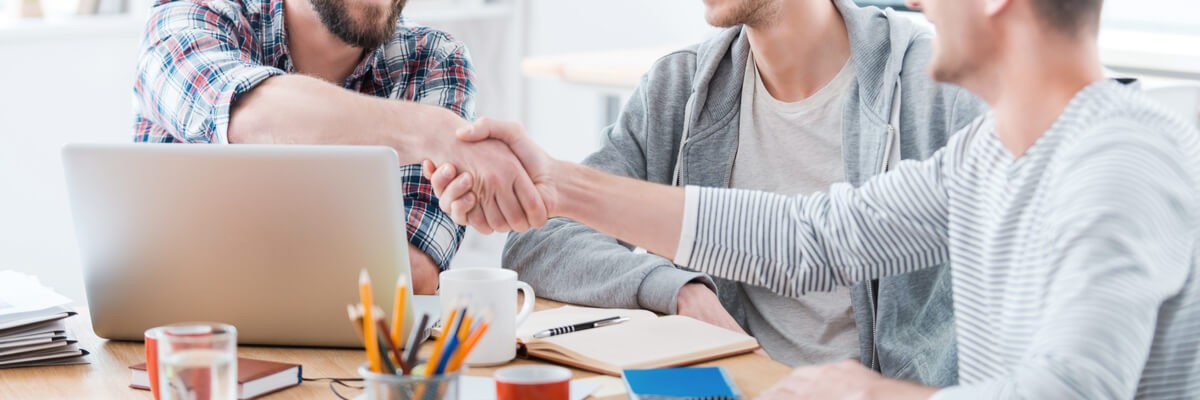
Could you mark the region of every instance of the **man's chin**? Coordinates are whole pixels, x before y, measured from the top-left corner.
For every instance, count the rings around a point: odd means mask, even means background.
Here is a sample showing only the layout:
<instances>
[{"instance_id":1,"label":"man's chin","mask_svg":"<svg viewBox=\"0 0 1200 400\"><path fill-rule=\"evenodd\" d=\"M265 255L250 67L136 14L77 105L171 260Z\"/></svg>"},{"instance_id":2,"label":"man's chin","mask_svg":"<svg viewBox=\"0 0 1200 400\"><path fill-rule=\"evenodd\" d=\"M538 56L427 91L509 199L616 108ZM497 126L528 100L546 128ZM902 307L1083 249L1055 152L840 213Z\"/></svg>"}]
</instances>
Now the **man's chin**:
<instances>
[{"instance_id":1,"label":"man's chin","mask_svg":"<svg viewBox=\"0 0 1200 400\"><path fill-rule=\"evenodd\" d=\"M962 69L956 68L950 68L940 67L934 64L930 69L930 75L933 80L940 83L952 84L961 86L964 73L963 73Z\"/></svg>"}]
</instances>

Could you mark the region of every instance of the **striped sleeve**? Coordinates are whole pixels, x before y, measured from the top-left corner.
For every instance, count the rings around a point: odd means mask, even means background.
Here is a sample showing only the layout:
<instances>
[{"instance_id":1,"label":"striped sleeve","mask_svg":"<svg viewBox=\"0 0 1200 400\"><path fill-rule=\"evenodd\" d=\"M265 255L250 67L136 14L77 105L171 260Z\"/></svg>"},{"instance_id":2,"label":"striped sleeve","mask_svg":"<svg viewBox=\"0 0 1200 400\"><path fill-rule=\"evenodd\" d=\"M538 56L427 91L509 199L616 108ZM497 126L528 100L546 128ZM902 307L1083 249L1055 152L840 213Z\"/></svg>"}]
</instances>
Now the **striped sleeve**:
<instances>
[{"instance_id":1,"label":"striped sleeve","mask_svg":"<svg viewBox=\"0 0 1200 400\"><path fill-rule=\"evenodd\" d=\"M943 390L937 399L1038 398L1122 399L1139 398L1182 398L1188 396L1188 371L1173 368L1162 359L1187 359L1199 340L1196 311L1181 292L1191 273L1197 217L1190 205L1195 204L1197 184L1190 176L1181 147L1132 125L1091 135L1064 155L1056 189L1049 193L1052 209L1059 211L1043 221L1053 238L1046 252L1056 270L1047 286L1048 295L1041 303L1027 305L1042 311L1040 315L1009 313L1008 325L1039 325L1024 352L1010 358L1022 360L1009 368L1008 374L973 385ZM1021 288L1010 288L1006 293L988 289L986 285L955 285L956 296L980 298L986 296L1016 304ZM959 319L960 344L997 334L993 329ZM1023 271L1012 271L1008 280L1033 283ZM1166 314L1159 310L1175 308L1182 311ZM980 278L997 280L997 274ZM1016 349L995 349L998 353Z\"/></svg>"},{"instance_id":2,"label":"striped sleeve","mask_svg":"<svg viewBox=\"0 0 1200 400\"><path fill-rule=\"evenodd\" d=\"M752 191L688 187L684 223L675 263L712 275L765 287L782 295L796 297L810 291L826 291L883 276L903 273L944 263L948 258L948 198L943 182L943 155L948 154L945 148L926 161L904 161L894 171L871 180L857 189L848 184L836 184L826 193L791 198L780 195Z\"/></svg>"}]
</instances>

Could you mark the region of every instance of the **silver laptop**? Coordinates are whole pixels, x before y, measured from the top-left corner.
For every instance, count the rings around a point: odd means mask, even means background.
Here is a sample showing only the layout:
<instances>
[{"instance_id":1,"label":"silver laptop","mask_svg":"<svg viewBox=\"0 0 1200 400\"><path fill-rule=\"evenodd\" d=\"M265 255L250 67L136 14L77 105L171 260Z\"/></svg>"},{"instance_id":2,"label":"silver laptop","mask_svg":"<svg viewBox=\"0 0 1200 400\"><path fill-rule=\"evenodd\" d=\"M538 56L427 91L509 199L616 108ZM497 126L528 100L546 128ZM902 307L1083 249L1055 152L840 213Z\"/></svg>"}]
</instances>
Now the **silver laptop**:
<instances>
[{"instance_id":1,"label":"silver laptop","mask_svg":"<svg viewBox=\"0 0 1200 400\"><path fill-rule=\"evenodd\" d=\"M360 269L367 268L373 280L375 302L391 313L397 277L410 280L405 221L396 153L387 147L338 146L135 144L99 145L67 145L62 151L71 207L81 252L88 305L96 334L108 339L141 340L146 328L185 321L216 321L236 325L240 344L340 347L361 347L361 342L347 316L346 305L359 302L357 283ZM413 326L411 306L406 327Z\"/></svg>"}]
</instances>

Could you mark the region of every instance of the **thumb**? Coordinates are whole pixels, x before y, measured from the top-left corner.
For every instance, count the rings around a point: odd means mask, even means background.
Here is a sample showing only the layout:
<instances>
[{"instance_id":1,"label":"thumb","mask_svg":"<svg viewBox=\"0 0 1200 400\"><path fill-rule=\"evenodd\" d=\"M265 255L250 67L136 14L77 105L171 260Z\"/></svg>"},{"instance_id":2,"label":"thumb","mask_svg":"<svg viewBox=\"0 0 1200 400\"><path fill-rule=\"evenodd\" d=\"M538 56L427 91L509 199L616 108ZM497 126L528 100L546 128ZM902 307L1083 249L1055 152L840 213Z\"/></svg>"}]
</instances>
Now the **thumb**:
<instances>
[{"instance_id":1,"label":"thumb","mask_svg":"<svg viewBox=\"0 0 1200 400\"><path fill-rule=\"evenodd\" d=\"M468 142L475 142L490 138L499 140L511 146L518 143L524 137L523 128L520 124L514 122L502 121L485 117L478 120L470 126L462 129L457 132L457 139Z\"/></svg>"},{"instance_id":2,"label":"thumb","mask_svg":"<svg viewBox=\"0 0 1200 400\"><path fill-rule=\"evenodd\" d=\"M436 165L430 160L423 160L422 163L422 169L421 167L423 177L428 180L434 175L437 170Z\"/></svg>"}]
</instances>

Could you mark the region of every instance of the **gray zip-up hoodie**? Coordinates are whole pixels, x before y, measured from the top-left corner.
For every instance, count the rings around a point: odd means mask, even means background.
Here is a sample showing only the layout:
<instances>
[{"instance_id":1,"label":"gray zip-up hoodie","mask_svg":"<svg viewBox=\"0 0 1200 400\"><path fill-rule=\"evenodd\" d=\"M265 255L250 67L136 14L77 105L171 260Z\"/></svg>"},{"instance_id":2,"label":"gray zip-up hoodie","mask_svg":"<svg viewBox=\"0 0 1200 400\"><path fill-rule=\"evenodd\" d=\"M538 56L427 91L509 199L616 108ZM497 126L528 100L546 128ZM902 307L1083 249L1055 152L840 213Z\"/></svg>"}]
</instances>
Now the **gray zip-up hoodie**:
<instances>
[{"instance_id":1,"label":"gray zip-up hoodie","mask_svg":"<svg viewBox=\"0 0 1200 400\"><path fill-rule=\"evenodd\" d=\"M740 97L750 47L744 29L736 26L699 45L666 55L647 73L613 126L606 129L604 147L584 162L588 165L617 174L664 184L729 187L738 142ZM890 10L857 7L849 0L833 0L847 24L856 79L844 109L843 148L847 180L858 186L899 159L925 159L946 143L948 137L983 113L982 103L963 90L935 83L927 75L932 33ZM702 282L716 289L724 306L745 327L741 288L735 283L678 268L667 258L632 251L631 247L569 219L554 219L541 229L510 236L504 254L504 267L516 270L544 298L599 307L643 308L674 314L678 289L690 282ZM943 387L958 383L949 270L941 267L856 285L852 290L852 303L860 339L862 362L890 376Z\"/></svg>"}]
</instances>

